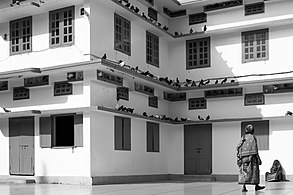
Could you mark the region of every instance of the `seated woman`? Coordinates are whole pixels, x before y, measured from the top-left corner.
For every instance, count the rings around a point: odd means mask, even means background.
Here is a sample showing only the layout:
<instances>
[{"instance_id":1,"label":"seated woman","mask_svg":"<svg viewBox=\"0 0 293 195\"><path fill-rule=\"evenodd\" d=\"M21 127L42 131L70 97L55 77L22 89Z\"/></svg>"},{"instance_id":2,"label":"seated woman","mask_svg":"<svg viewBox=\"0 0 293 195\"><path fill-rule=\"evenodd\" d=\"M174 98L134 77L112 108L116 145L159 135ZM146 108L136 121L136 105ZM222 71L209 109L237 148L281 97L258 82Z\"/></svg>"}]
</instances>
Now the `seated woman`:
<instances>
[{"instance_id":1,"label":"seated woman","mask_svg":"<svg viewBox=\"0 0 293 195\"><path fill-rule=\"evenodd\" d=\"M265 177L265 181L271 182L269 181L287 181L286 178L285 173L282 166L281 165L279 161L280 160L274 160L273 164L270 170L270 172L266 172Z\"/></svg>"}]
</instances>

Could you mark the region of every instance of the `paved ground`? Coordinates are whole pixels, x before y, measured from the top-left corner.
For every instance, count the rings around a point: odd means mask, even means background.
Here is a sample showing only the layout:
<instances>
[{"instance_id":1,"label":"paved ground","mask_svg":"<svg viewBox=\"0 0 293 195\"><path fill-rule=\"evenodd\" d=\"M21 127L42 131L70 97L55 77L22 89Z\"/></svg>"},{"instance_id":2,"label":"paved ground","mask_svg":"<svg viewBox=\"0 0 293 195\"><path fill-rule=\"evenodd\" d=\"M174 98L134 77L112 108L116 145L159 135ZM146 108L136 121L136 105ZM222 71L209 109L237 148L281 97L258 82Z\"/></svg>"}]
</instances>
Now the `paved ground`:
<instances>
[{"instance_id":1,"label":"paved ground","mask_svg":"<svg viewBox=\"0 0 293 195\"><path fill-rule=\"evenodd\" d=\"M293 182L267 183L260 183L266 186L265 190L254 192L254 186L248 186L248 192L244 193L241 192L241 187L235 182L224 183L222 182L192 182L186 183L181 182L165 181L167 182L153 183L131 184L101 185L93 186L70 185L50 184L0 184L0 195L101 195L171 195L236 195L240 194L250 195L254 194L265 195L293 195Z\"/></svg>"}]
</instances>

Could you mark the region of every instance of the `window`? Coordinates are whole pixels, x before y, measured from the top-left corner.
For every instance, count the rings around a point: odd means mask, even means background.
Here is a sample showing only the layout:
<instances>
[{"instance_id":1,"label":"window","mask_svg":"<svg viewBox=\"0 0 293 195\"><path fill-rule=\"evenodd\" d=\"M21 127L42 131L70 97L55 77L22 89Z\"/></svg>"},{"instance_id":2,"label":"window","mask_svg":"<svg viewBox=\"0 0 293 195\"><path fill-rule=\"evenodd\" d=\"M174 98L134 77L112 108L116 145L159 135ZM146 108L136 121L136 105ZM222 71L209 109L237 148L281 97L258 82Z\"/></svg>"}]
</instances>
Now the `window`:
<instances>
[{"instance_id":1,"label":"window","mask_svg":"<svg viewBox=\"0 0 293 195\"><path fill-rule=\"evenodd\" d=\"M71 45L74 43L74 6L56 10L50 12L49 15L50 41L50 47L66 46Z\"/></svg>"},{"instance_id":2,"label":"window","mask_svg":"<svg viewBox=\"0 0 293 195\"><path fill-rule=\"evenodd\" d=\"M129 99L129 89L126 87L117 87L117 100L121 99L126 100L128 101Z\"/></svg>"},{"instance_id":3,"label":"window","mask_svg":"<svg viewBox=\"0 0 293 195\"><path fill-rule=\"evenodd\" d=\"M204 13L198 13L189 15L189 25L197 24L206 22L207 20L207 14L203 12Z\"/></svg>"},{"instance_id":4,"label":"window","mask_svg":"<svg viewBox=\"0 0 293 195\"><path fill-rule=\"evenodd\" d=\"M134 87L135 91L136 91L140 92L144 94L153 96L154 94L154 88L149 86L145 85L135 82L134 83Z\"/></svg>"},{"instance_id":5,"label":"window","mask_svg":"<svg viewBox=\"0 0 293 195\"><path fill-rule=\"evenodd\" d=\"M149 96L149 107L158 108L158 97L156 96Z\"/></svg>"},{"instance_id":6,"label":"window","mask_svg":"<svg viewBox=\"0 0 293 195\"><path fill-rule=\"evenodd\" d=\"M114 25L115 23L114 29L115 33L114 40L114 46L115 50L117 50L130 56L131 54L131 25L130 21L124 18L117 14L114 14Z\"/></svg>"},{"instance_id":7,"label":"window","mask_svg":"<svg viewBox=\"0 0 293 195\"><path fill-rule=\"evenodd\" d=\"M245 94L245 101L244 105L246 106L253 105L263 105L265 103L264 94L262 93L256 93L252 94Z\"/></svg>"},{"instance_id":8,"label":"window","mask_svg":"<svg viewBox=\"0 0 293 195\"><path fill-rule=\"evenodd\" d=\"M29 99L29 89L24 87L14 87L13 90L13 100L16 100Z\"/></svg>"},{"instance_id":9,"label":"window","mask_svg":"<svg viewBox=\"0 0 293 195\"><path fill-rule=\"evenodd\" d=\"M72 94L73 88L71 83L65 82L55 82L54 85L54 96L70 95Z\"/></svg>"},{"instance_id":10,"label":"window","mask_svg":"<svg viewBox=\"0 0 293 195\"><path fill-rule=\"evenodd\" d=\"M146 62L153 65L157 67L159 67L159 37L147 31L146 34Z\"/></svg>"},{"instance_id":11,"label":"window","mask_svg":"<svg viewBox=\"0 0 293 195\"><path fill-rule=\"evenodd\" d=\"M49 75L43 75L45 76L40 76L34 77L24 78L24 86L27 87L31 87L44 85L48 85L49 83Z\"/></svg>"},{"instance_id":12,"label":"window","mask_svg":"<svg viewBox=\"0 0 293 195\"><path fill-rule=\"evenodd\" d=\"M202 109L206 109L207 107L207 102L205 98L190 98L189 101L189 110Z\"/></svg>"},{"instance_id":13,"label":"window","mask_svg":"<svg viewBox=\"0 0 293 195\"><path fill-rule=\"evenodd\" d=\"M193 69L197 68L210 67L210 38L208 37L209 38L204 38L192 40L187 40L186 43L186 69Z\"/></svg>"},{"instance_id":14,"label":"window","mask_svg":"<svg viewBox=\"0 0 293 195\"><path fill-rule=\"evenodd\" d=\"M268 54L268 37L269 39L268 34L269 30L267 29L263 29L261 30L245 32L242 33L242 61L243 63L252 61L267 60L269 59Z\"/></svg>"},{"instance_id":15,"label":"window","mask_svg":"<svg viewBox=\"0 0 293 195\"><path fill-rule=\"evenodd\" d=\"M114 125L114 132L115 146L115 150L131 150L131 122L130 118L127 118L115 116L114 119L115 120Z\"/></svg>"},{"instance_id":16,"label":"window","mask_svg":"<svg viewBox=\"0 0 293 195\"><path fill-rule=\"evenodd\" d=\"M108 73L102 72L104 71L97 70L97 80L103 81L109 83L116 85L122 86L123 84L123 77L115 76L117 75L112 75Z\"/></svg>"},{"instance_id":17,"label":"window","mask_svg":"<svg viewBox=\"0 0 293 195\"><path fill-rule=\"evenodd\" d=\"M244 129L246 125L251 124L254 126L255 131L254 132L255 137L256 135L258 145L258 149L261 150L269 150L269 120L266 120L262 121L246 121L241 123L241 137L244 133Z\"/></svg>"},{"instance_id":18,"label":"window","mask_svg":"<svg viewBox=\"0 0 293 195\"><path fill-rule=\"evenodd\" d=\"M24 53L31 52L32 40L31 41L32 33L32 17L28 17L24 18L16 20L10 22L10 55L20 54Z\"/></svg>"},{"instance_id":19,"label":"window","mask_svg":"<svg viewBox=\"0 0 293 195\"><path fill-rule=\"evenodd\" d=\"M8 90L8 81L0 81L0 91Z\"/></svg>"},{"instance_id":20,"label":"window","mask_svg":"<svg viewBox=\"0 0 293 195\"><path fill-rule=\"evenodd\" d=\"M177 93L173 93L163 92L163 98L168 101L174 102L175 101L185 101L186 99L186 93L184 92Z\"/></svg>"},{"instance_id":21,"label":"window","mask_svg":"<svg viewBox=\"0 0 293 195\"><path fill-rule=\"evenodd\" d=\"M243 88L228 88L226 89L220 89L212 90L208 90L204 92L206 98L216 98L227 97L242 96L243 92Z\"/></svg>"},{"instance_id":22,"label":"window","mask_svg":"<svg viewBox=\"0 0 293 195\"><path fill-rule=\"evenodd\" d=\"M42 148L61 147L83 147L83 114L63 114L61 115L54 115L46 117L40 117L40 145Z\"/></svg>"},{"instance_id":23,"label":"window","mask_svg":"<svg viewBox=\"0 0 293 195\"><path fill-rule=\"evenodd\" d=\"M157 123L147 122L147 152L159 152L159 142L160 138L159 133L159 124Z\"/></svg>"},{"instance_id":24,"label":"window","mask_svg":"<svg viewBox=\"0 0 293 195\"><path fill-rule=\"evenodd\" d=\"M245 15L251 15L256 14L263 13L265 12L264 7L265 6L264 2L261 2L257 3L249 4L245 5Z\"/></svg>"},{"instance_id":25,"label":"window","mask_svg":"<svg viewBox=\"0 0 293 195\"><path fill-rule=\"evenodd\" d=\"M148 16L152 19L156 21L157 21L158 17L157 19L157 11L154 9L150 7L148 9Z\"/></svg>"}]
</instances>

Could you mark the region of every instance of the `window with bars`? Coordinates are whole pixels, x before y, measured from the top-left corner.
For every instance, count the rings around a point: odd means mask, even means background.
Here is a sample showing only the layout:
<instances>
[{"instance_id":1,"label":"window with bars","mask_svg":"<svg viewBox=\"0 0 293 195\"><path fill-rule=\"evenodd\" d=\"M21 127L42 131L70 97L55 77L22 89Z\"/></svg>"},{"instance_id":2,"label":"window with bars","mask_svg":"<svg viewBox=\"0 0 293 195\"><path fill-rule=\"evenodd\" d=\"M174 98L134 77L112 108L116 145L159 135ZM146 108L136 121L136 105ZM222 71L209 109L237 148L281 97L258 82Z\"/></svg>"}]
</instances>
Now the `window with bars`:
<instances>
[{"instance_id":1,"label":"window with bars","mask_svg":"<svg viewBox=\"0 0 293 195\"><path fill-rule=\"evenodd\" d=\"M149 100L148 98L149 102L149 107L158 108L158 97L156 96L149 96Z\"/></svg>"},{"instance_id":2,"label":"window with bars","mask_svg":"<svg viewBox=\"0 0 293 195\"><path fill-rule=\"evenodd\" d=\"M32 34L32 16L16 20L10 22L10 55L20 54L30 52L32 51L31 45L32 47L32 38L31 40Z\"/></svg>"},{"instance_id":3,"label":"window with bars","mask_svg":"<svg viewBox=\"0 0 293 195\"><path fill-rule=\"evenodd\" d=\"M160 139L159 132L159 125L158 123L148 122L147 123L147 152L159 152Z\"/></svg>"},{"instance_id":4,"label":"window with bars","mask_svg":"<svg viewBox=\"0 0 293 195\"><path fill-rule=\"evenodd\" d=\"M114 16L114 49L126 54L130 56L131 54L131 25L130 21L119 15L115 13Z\"/></svg>"},{"instance_id":5,"label":"window with bars","mask_svg":"<svg viewBox=\"0 0 293 195\"><path fill-rule=\"evenodd\" d=\"M156 66L154 67L159 67L159 37L147 31L146 32L146 62L150 64Z\"/></svg>"},{"instance_id":6,"label":"window with bars","mask_svg":"<svg viewBox=\"0 0 293 195\"><path fill-rule=\"evenodd\" d=\"M168 101L174 102L175 101L185 101L186 99L186 92L177 93L173 93L163 92L163 98Z\"/></svg>"},{"instance_id":7,"label":"window with bars","mask_svg":"<svg viewBox=\"0 0 293 195\"><path fill-rule=\"evenodd\" d=\"M158 17L157 19L157 11L154 9L150 7L148 9L148 16L152 19L156 21L157 21Z\"/></svg>"},{"instance_id":8,"label":"window with bars","mask_svg":"<svg viewBox=\"0 0 293 195\"><path fill-rule=\"evenodd\" d=\"M186 43L186 68L187 70L192 69L208 67L210 67L210 38L208 37L206 38L197 39L191 40L187 40Z\"/></svg>"},{"instance_id":9,"label":"window with bars","mask_svg":"<svg viewBox=\"0 0 293 195\"><path fill-rule=\"evenodd\" d=\"M0 91L8 90L8 81L0 81Z\"/></svg>"},{"instance_id":10,"label":"window with bars","mask_svg":"<svg viewBox=\"0 0 293 195\"><path fill-rule=\"evenodd\" d=\"M29 99L29 96L30 92L28 88L22 87L14 87L13 90L13 100L16 100Z\"/></svg>"},{"instance_id":11,"label":"window with bars","mask_svg":"<svg viewBox=\"0 0 293 195\"><path fill-rule=\"evenodd\" d=\"M242 32L242 63L244 63L254 61L268 60L269 58L269 31L268 29L261 29L261 30Z\"/></svg>"},{"instance_id":12,"label":"window with bars","mask_svg":"<svg viewBox=\"0 0 293 195\"><path fill-rule=\"evenodd\" d=\"M74 42L74 20L75 16L74 11L74 6L69 6L71 7L68 7L52 11L49 12L49 18L50 42L50 48L55 47L72 45Z\"/></svg>"},{"instance_id":13,"label":"window with bars","mask_svg":"<svg viewBox=\"0 0 293 195\"><path fill-rule=\"evenodd\" d=\"M40 76L34 77L24 78L24 86L27 87L31 87L44 85L48 85L49 83L49 75L42 75L44 76Z\"/></svg>"},{"instance_id":14,"label":"window with bars","mask_svg":"<svg viewBox=\"0 0 293 195\"><path fill-rule=\"evenodd\" d=\"M244 100L245 100L244 104L245 106L256 105L261 105L265 104L264 94L262 93L255 93L251 94L245 94L245 96Z\"/></svg>"},{"instance_id":15,"label":"window with bars","mask_svg":"<svg viewBox=\"0 0 293 195\"><path fill-rule=\"evenodd\" d=\"M73 93L73 87L71 83L65 82L55 82L54 85L54 96L70 95Z\"/></svg>"},{"instance_id":16,"label":"window with bars","mask_svg":"<svg viewBox=\"0 0 293 195\"><path fill-rule=\"evenodd\" d=\"M115 116L114 119L114 130L115 150L126 150L130 151L131 149L131 120L132 119L123 117Z\"/></svg>"},{"instance_id":17,"label":"window with bars","mask_svg":"<svg viewBox=\"0 0 293 195\"><path fill-rule=\"evenodd\" d=\"M189 25L197 24L207 22L207 14L203 12L204 13L198 13L189 15Z\"/></svg>"},{"instance_id":18,"label":"window with bars","mask_svg":"<svg viewBox=\"0 0 293 195\"><path fill-rule=\"evenodd\" d=\"M117 100L121 99L126 100L128 101L129 99L129 89L126 87L117 87Z\"/></svg>"},{"instance_id":19,"label":"window with bars","mask_svg":"<svg viewBox=\"0 0 293 195\"><path fill-rule=\"evenodd\" d=\"M245 15L250 15L264 13L265 11L265 6L264 2L261 2L257 3L249 4L245 5Z\"/></svg>"},{"instance_id":20,"label":"window with bars","mask_svg":"<svg viewBox=\"0 0 293 195\"><path fill-rule=\"evenodd\" d=\"M205 98L190 98L189 101L189 110L202 109L206 109L207 107L207 102Z\"/></svg>"}]
</instances>

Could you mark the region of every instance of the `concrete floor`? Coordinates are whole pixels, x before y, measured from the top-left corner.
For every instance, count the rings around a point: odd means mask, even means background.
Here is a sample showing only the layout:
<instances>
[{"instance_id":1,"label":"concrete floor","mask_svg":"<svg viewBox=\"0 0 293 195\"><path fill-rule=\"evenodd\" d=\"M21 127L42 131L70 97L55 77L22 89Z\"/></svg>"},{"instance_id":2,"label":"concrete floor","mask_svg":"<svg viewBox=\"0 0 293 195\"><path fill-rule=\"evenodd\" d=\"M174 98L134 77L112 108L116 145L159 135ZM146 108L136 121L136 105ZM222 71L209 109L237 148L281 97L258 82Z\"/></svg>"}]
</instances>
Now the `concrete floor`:
<instances>
[{"instance_id":1,"label":"concrete floor","mask_svg":"<svg viewBox=\"0 0 293 195\"><path fill-rule=\"evenodd\" d=\"M72 185L50 184L0 184L0 195L101 195L156 195L154 194L163 195L236 195L241 194L250 195L254 194L265 195L293 195L293 182L286 182L272 183L264 182L260 184L266 186L265 190L254 192L254 186L247 186L249 192L241 193L241 186L234 182L175 182L165 181L167 182L152 183L130 184L101 185L91 186Z\"/></svg>"}]
</instances>

